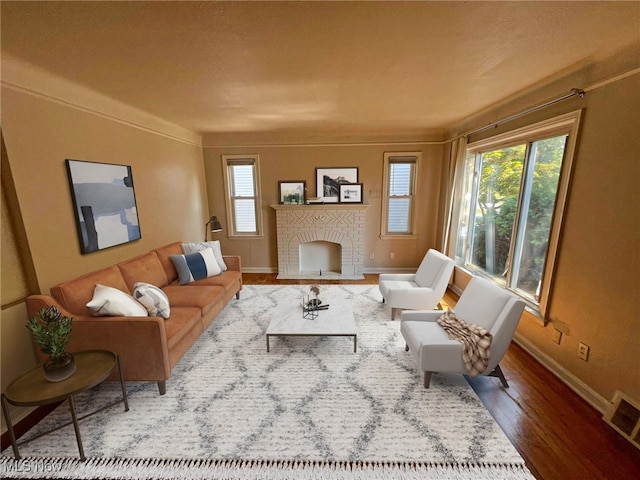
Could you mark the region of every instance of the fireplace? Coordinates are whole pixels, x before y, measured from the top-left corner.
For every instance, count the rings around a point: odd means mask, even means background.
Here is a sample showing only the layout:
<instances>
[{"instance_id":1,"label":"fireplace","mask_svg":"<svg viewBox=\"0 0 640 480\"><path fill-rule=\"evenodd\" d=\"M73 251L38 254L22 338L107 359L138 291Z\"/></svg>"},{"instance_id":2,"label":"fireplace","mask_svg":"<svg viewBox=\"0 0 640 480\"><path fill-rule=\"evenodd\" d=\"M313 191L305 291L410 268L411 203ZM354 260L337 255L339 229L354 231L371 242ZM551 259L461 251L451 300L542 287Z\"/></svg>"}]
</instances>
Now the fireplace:
<instances>
[{"instance_id":1,"label":"fireplace","mask_svg":"<svg viewBox=\"0 0 640 480\"><path fill-rule=\"evenodd\" d=\"M325 205L271 205L276 211L278 261L278 279L363 279L364 240L365 212L367 205L323 204Z\"/></svg>"}]
</instances>

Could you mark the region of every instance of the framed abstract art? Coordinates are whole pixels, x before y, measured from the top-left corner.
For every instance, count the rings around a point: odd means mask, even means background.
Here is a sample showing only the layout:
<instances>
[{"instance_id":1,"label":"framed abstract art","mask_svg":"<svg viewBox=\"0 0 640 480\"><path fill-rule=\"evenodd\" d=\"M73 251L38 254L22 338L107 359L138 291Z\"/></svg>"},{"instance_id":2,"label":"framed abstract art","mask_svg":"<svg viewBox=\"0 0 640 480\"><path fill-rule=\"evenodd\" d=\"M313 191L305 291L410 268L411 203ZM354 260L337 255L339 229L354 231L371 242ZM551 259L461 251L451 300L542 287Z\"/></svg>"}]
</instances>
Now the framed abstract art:
<instances>
[{"instance_id":1,"label":"framed abstract art","mask_svg":"<svg viewBox=\"0 0 640 480\"><path fill-rule=\"evenodd\" d=\"M137 240L141 237L131 166L67 159L65 160L71 191L77 229L82 253L85 254Z\"/></svg>"}]
</instances>

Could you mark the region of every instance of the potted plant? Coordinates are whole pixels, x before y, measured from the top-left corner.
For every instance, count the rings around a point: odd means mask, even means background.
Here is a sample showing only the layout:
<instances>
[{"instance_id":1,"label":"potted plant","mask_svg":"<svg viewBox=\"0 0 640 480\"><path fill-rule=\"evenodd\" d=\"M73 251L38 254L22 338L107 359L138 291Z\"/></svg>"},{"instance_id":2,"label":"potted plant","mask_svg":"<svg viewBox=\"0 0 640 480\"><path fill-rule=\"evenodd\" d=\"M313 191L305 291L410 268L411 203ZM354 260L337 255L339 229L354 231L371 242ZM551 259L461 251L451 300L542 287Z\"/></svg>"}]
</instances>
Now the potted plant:
<instances>
[{"instance_id":1,"label":"potted plant","mask_svg":"<svg viewBox=\"0 0 640 480\"><path fill-rule=\"evenodd\" d=\"M46 379L53 382L61 381L71 376L76 371L75 360L72 353L65 351L71 336L74 318L63 316L56 306L51 306L41 309L36 316L27 321L26 327L31 333L35 342L43 353L49 355L49 360L44 363L44 374Z\"/></svg>"}]
</instances>

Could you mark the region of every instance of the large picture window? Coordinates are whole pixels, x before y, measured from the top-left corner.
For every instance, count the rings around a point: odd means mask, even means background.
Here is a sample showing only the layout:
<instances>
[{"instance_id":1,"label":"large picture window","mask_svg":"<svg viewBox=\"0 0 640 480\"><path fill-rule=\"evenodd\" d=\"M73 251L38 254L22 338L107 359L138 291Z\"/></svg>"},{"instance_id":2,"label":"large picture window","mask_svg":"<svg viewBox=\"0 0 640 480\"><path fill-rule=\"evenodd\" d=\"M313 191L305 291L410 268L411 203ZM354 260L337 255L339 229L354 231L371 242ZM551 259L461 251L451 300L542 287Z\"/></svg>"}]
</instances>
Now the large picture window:
<instances>
[{"instance_id":1,"label":"large picture window","mask_svg":"<svg viewBox=\"0 0 640 480\"><path fill-rule=\"evenodd\" d=\"M564 205L567 193L573 153L579 120L579 111L562 117L468 145L464 162L459 167L459 187L455 252L456 261L472 271L491 278L524 298L530 306L544 314L550 289Z\"/></svg>"},{"instance_id":2,"label":"large picture window","mask_svg":"<svg viewBox=\"0 0 640 480\"><path fill-rule=\"evenodd\" d=\"M259 160L257 155L223 155L223 168L225 175L225 187L227 202L227 214L229 235L239 237L253 237L261 235L261 226L259 182Z\"/></svg>"}]
</instances>

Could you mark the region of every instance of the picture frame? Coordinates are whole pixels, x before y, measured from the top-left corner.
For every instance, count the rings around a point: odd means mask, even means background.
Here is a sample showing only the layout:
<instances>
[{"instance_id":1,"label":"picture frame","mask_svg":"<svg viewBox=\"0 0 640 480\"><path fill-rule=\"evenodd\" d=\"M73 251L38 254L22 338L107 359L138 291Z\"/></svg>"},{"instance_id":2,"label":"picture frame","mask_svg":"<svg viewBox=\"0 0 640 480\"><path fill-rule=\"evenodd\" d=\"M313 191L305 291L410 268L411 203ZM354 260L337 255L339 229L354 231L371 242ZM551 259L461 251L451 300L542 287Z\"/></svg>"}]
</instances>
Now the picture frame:
<instances>
[{"instance_id":1,"label":"picture frame","mask_svg":"<svg viewBox=\"0 0 640 480\"><path fill-rule=\"evenodd\" d=\"M343 183L353 184L358 182L358 167L332 167L328 168L316 168L316 196L322 198L325 203L335 203L339 202L339 185Z\"/></svg>"},{"instance_id":2,"label":"picture frame","mask_svg":"<svg viewBox=\"0 0 640 480\"><path fill-rule=\"evenodd\" d=\"M279 189L279 204L298 204L303 205L305 201L306 180L287 180L287 181L278 181Z\"/></svg>"},{"instance_id":3,"label":"picture frame","mask_svg":"<svg viewBox=\"0 0 640 480\"><path fill-rule=\"evenodd\" d=\"M339 185L339 203L363 203L363 198L362 194L363 184L361 183L344 183Z\"/></svg>"},{"instance_id":4,"label":"picture frame","mask_svg":"<svg viewBox=\"0 0 640 480\"><path fill-rule=\"evenodd\" d=\"M132 171L131 166L70 159L65 159L79 241L82 255L138 240L141 236Z\"/></svg>"}]
</instances>

